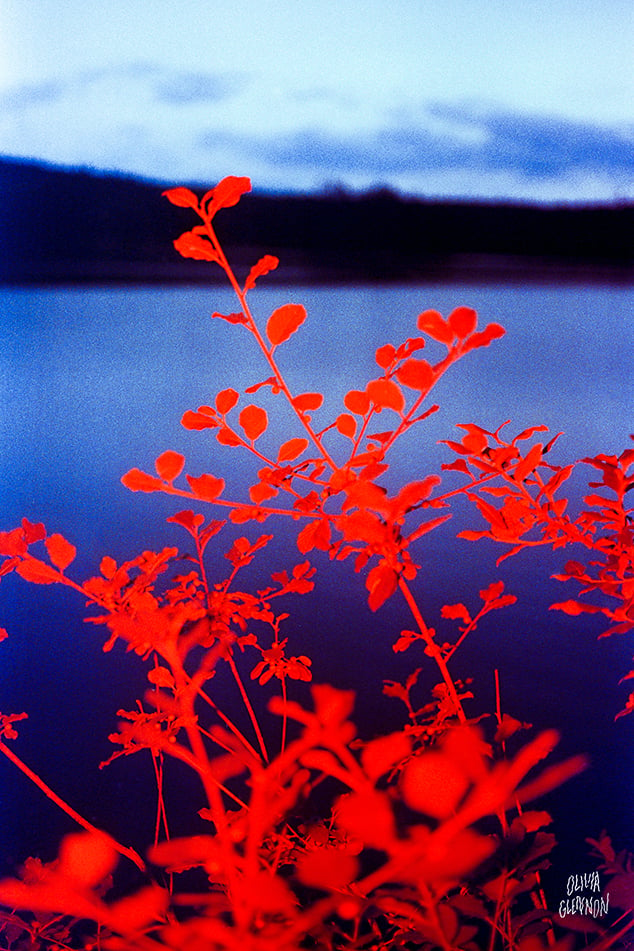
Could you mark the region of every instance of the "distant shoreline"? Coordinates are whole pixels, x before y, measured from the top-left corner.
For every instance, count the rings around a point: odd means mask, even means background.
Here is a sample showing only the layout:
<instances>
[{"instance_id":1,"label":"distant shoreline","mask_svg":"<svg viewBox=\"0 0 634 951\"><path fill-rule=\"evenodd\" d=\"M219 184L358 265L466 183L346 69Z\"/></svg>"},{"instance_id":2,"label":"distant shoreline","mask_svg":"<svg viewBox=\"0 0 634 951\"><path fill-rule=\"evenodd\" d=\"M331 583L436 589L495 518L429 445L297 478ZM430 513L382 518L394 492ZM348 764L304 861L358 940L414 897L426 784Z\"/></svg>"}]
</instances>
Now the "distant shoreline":
<instances>
[{"instance_id":1,"label":"distant shoreline","mask_svg":"<svg viewBox=\"0 0 634 951\"><path fill-rule=\"evenodd\" d=\"M298 285L474 283L485 284L604 284L627 285L634 283L634 203L580 206L547 206L405 198L384 190L365 194L283 195L248 193L239 204L221 212L215 222L222 244L240 280L264 253L279 257L280 267L266 276L266 284ZM173 246L174 239L197 222L191 209L172 206L162 195L162 185L11 160L0 157L0 286L215 284L225 280L218 266L179 257Z\"/></svg>"},{"instance_id":2,"label":"distant shoreline","mask_svg":"<svg viewBox=\"0 0 634 951\"><path fill-rule=\"evenodd\" d=\"M576 263L545 259L530 259L514 256L455 256L447 258L427 259L417 268L394 270L388 274L374 272L355 267L323 268L280 262L279 268L262 279L262 286L413 285L447 284L482 285L595 285L634 286L634 268L612 264ZM216 286L226 284L226 277L218 267L200 262L148 263L109 262L69 262L48 268L41 262L30 272L19 273L16 269L9 279L0 280L0 286L8 287L119 286ZM236 270L239 276L245 276L249 265L237 263Z\"/></svg>"}]
</instances>

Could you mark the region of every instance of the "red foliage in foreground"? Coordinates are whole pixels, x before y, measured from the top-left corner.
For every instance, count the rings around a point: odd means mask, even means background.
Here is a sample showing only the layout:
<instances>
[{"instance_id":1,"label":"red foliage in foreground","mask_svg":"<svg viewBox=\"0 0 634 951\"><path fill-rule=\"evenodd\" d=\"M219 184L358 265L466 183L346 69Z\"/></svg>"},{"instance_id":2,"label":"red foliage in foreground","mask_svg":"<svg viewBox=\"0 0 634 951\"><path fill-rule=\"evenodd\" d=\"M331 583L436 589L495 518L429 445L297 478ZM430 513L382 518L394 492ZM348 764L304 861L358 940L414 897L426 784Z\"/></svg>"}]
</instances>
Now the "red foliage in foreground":
<instances>
[{"instance_id":1,"label":"red foliage in foreground","mask_svg":"<svg viewBox=\"0 0 634 951\"><path fill-rule=\"evenodd\" d=\"M602 612L608 623L605 635L628 632L634 625L634 543L626 494L633 486L634 449L559 467L548 460L555 438L535 441L546 429L538 425L509 439L505 423L494 432L463 423L460 440L445 442L456 458L442 467L455 483L449 490L431 473L389 495L383 485L398 440L437 409L429 397L440 378L474 349L487 347L505 332L497 323L478 329L476 311L460 306L446 317L431 309L420 314L412 337L376 350L377 375L361 389L351 389L333 416L322 418L323 394L291 391L277 355L307 316L301 304L279 306L262 326L256 322L246 297L279 261L267 254L240 284L217 239L212 219L251 189L249 179L229 177L200 199L185 187L166 192L171 203L192 210L201 222L174 242L181 255L220 265L236 293L239 310L214 316L247 331L267 363L267 376L240 393L230 387L182 417L185 429L213 431L219 443L251 454L259 468L246 498L234 498L216 473L184 474L185 456L170 449L157 456L154 474L132 469L121 480L130 490L182 496L190 505L167 519L188 535L185 554L174 547L142 554L122 564L104 556L99 575L80 582L69 573L77 552L68 540L28 521L0 535L1 575L15 570L27 582L70 586L93 608L90 622L107 627L106 651L120 640L146 664L149 688L135 710L120 710L111 759L149 750L158 790L155 840L144 858L94 827L55 794L8 746L24 713L0 716L0 750L85 830L64 839L54 863L28 859L17 878L0 881L0 931L6 948L68 948L281 951L295 949L509 949L573 948L575 928L594 935L584 946L599 951L626 941L633 927L631 858L615 854L607 837L593 844L610 879L613 905L624 912L611 926L580 914L563 920L547 907L539 881L555 841L549 815L531 803L585 768L583 756L540 766L558 743L554 729L520 741L525 725L497 707L494 715L467 716L464 704L474 696L449 670L453 655L486 614L515 602L498 580L480 592L481 605L474 614L463 604L445 604L439 621L458 624L452 641L429 625L415 596L415 543L449 519L455 497L471 500L486 526L459 534L466 539L490 538L503 547L502 559L531 547L576 548L557 578L575 584L576 597L551 606L570 615ZM315 568L305 557L316 549L364 573L369 607L374 611L399 595L410 619L394 640L394 651L413 651L439 670L439 682L423 706L415 697L419 668L402 684L386 681L383 692L404 702L407 715L402 730L361 743L353 721L354 695L325 684L312 684L310 705L289 697L290 681L312 682L311 658L290 652L275 599L312 592ZM209 824L208 834L172 838L161 789L168 759L177 758L200 777L201 799L196 812ZM300 560L291 569L274 572L260 591L240 590L239 576L273 538L256 527L283 517L295 528ZM256 523L255 534L236 537L225 554L229 565L225 579L210 578L204 552L226 523L203 515L210 504L236 525ZM248 736L214 697L213 676L225 664L252 725ZM260 393L268 390L293 411L294 427L273 451L264 439L270 424ZM280 685L268 708L281 727L274 750L252 702L248 681ZM572 516L561 490L577 465L589 465L597 474L580 512ZM110 880L120 856L137 864L147 883L124 898L109 899ZM308 821L324 794L328 789L329 811ZM617 717L634 710L632 693Z\"/></svg>"}]
</instances>

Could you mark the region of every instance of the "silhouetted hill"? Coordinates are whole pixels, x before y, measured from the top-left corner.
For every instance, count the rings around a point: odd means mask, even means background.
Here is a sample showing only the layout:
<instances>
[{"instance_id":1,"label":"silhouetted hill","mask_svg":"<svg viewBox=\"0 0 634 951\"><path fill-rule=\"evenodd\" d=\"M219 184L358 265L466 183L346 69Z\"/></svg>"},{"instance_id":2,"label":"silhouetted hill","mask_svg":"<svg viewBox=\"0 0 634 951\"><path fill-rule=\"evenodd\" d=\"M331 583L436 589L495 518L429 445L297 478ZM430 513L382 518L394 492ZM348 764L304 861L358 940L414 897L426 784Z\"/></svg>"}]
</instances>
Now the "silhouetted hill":
<instances>
[{"instance_id":1,"label":"silhouetted hill","mask_svg":"<svg viewBox=\"0 0 634 951\"><path fill-rule=\"evenodd\" d=\"M282 267L272 278L283 282L489 280L572 279L632 280L634 258L631 240L634 222L634 204L594 206L479 203L406 199L384 191L357 195L338 193L315 196L251 194L216 219L219 234L239 272L247 269L263 252L279 255ZM1 245L0 282L17 284L81 282L206 282L222 278L217 266L181 259L173 249L172 240L194 223L192 211L173 207L160 194L177 182L162 184L0 158L0 239Z\"/></svg>"}]
</instances>

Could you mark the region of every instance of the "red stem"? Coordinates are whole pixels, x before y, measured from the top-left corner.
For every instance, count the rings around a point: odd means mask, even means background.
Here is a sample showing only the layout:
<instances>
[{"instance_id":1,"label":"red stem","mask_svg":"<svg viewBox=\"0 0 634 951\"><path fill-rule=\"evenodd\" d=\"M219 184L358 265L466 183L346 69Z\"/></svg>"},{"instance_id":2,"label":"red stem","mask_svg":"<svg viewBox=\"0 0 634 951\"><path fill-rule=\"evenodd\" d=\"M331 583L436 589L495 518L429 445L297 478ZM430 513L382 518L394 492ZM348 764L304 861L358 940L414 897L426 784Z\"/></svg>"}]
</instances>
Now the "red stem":
<instances>
[{"instance_id":1,"label":"red stem","mask_svg":"<svg viewBox=\"0 0 634 951\"><path fill-rule=\"evenodd\" d=\"M246 708L255 731L260 749L265 762L269 763L269 758L263 736L260 729L258 721L241 678L234 660L229 650L227 653L227 659L234 677L239 689Z\"/></svg>"},{"instance_id":2,"label":"red stem","mask_svg":"<svg viewBox=\"0 0 634 951\"><path fill-rule=\"evenodd\" d=\"M238 299L248 323L248 328L255 338L291 408L319 451L322 457L333 470L337 469L337 465L324 446L319 436L312 428L305 415L298 411L294 404L292 395L273 356L273 348L267 345L254 319L246 300L246 295L241 288L218 240L209 215L200 208L199 213L204 223L215 251L218 255L220 265L225 272Z\"/></svg>"},{"instance_id":3,"label":"red stem","mask_svg":"<svg viewBox=\"0 0 634 951\"><path fill-rule=\"evenodd\" d=\"M102 830L97 828L84 818L62 799L6 745L0 740L0 751L52 801L83 828L92 833L104 837L117 852L129 859L142 871L146 870L145 864L135 850L122 845Z\"/></svg>"},{"instance_id":4,"label":"red stem","mask_svg":"<svg viewBox=\"0 0 634 951\"><path fill-rule=\"evenodd\" d=\"M458 718L463 724L467 720L454 684L445 661L439 648L426 625L415 600L405 580L400 576L399 581L399 587L405 598L426 644L429 652L436 662L455 707Z\"/></svg>"}]
</instances>

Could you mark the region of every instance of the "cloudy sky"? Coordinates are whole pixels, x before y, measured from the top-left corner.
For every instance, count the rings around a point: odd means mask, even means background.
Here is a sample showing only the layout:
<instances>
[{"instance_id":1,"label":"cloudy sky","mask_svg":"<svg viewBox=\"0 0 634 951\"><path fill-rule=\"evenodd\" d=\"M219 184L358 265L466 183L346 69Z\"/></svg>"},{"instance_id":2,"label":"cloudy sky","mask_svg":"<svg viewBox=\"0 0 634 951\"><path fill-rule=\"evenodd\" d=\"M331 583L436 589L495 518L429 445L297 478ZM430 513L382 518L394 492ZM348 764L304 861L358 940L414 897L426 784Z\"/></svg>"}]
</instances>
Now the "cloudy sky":
<instances>
[{"instance_id":1,"label":"cloudy sky","mask_svg":"<svg viewBox=\"0 0 634 951\"><path fill-rule=\"evenodd\" d=\"M608 200L634 198L634 4L629 0L94 0L0 0L0 154L129 173L170 182L193 181L207 184L227 174L249 175L258 189L309 190L338 186L354 189L382 186L417 195L541 200Z\"/></svg>"}]
</instances>

